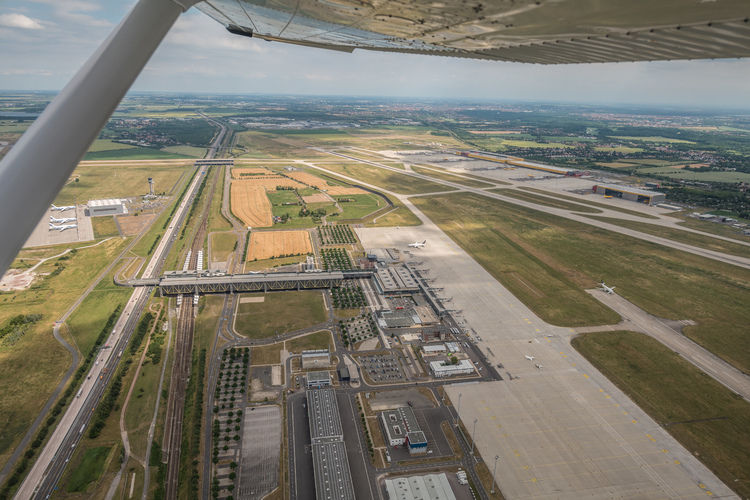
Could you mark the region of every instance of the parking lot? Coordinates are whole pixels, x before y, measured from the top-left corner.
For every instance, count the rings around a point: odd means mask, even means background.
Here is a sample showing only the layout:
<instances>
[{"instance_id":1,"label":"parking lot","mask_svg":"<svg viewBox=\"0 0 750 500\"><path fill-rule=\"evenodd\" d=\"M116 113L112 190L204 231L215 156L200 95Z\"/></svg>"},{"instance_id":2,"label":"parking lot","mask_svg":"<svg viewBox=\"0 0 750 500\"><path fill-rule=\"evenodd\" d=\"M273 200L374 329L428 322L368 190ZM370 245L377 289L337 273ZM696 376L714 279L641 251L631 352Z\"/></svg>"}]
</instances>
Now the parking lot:
<instances>
[{"instance_id":1,"label":"parking lot","mask_svg":"<svg viewBox=\"0 0 750 500\"><path fill-rule=\"evenodd\" d=\"M401 363L397 355L389 353L375 354L357 357L363 371L373 383L389 383L405 381L406 380Z\"/></svg>"}]
</instances>

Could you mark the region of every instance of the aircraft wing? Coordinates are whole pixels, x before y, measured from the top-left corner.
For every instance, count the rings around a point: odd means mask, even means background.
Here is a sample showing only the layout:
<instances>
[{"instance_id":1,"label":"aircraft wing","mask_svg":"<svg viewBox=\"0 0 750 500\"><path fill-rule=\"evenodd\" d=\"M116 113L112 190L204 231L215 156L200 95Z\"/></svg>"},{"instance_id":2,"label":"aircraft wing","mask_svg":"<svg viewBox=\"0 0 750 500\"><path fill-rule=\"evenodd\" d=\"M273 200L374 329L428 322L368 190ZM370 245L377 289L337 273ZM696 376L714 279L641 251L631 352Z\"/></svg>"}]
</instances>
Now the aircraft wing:
<instances>
[{"instance_id":1,"label":"aircraft wing","mask_svg":"<svg viewBox=\"0 0 750 500\"><path fill-rule=\"evenodd\" d=\"M397 0L207 0L195 6L223 25L232 33L269 40L351 52L356 49L424 54L531 63L552 64L750 57L750 3L746 0Z\"/></svg>"}]
</instances>

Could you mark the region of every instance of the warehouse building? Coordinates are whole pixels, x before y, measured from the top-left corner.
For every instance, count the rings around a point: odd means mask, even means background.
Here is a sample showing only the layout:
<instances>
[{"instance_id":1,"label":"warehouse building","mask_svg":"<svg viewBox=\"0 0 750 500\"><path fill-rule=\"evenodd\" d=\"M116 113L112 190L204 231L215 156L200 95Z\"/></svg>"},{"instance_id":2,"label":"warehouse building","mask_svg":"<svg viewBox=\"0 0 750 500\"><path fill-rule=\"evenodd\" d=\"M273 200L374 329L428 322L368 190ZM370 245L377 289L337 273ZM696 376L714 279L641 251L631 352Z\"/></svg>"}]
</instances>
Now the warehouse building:
<instances>
[{"instance_id":1,"label":"warehouse building","mask_svg":"<svg viewBox=\"0 0 750 500\"><path fill-rule=\"evenodd\" d=\"M307 387L310 388L316 388L327 387L331 386L331 378L329 372L325 371L314 371L312 372L308 372L306 377Z\"/></svg>"},{"instance_id":2,"label":"warehouse building","mask_svg":"<svg viewBox=\"0 0 750 500\"><path fill-rule=\"evenodd\" d=\"M456 500L456 496L453 492L445 472L440 474L430 474L422 476L416 476L404 477L393 479L386 479L385 484L388 500Z\"/></svg>"},{"instance_id":3,"label":"warehouse building","mask_svg":"<svg viewBox=\"0 0 750 500\"><path fill-rule=\"evenodd\" d=\"M427 449L427 441L424 432L420 430L416 417L410 407L400 407L393 410L388 410L381 412L381 419L386 435L386 439L391 446L396 446L407 445L410 454L426 453Z\"/></svg>"},{"instance_id":4,"label":"warehouse building","mask_svg":"<svg viewBox=\"0 0 750 500\"><path fill-rule=\"evenodd\" d=\"M408 294L418 292L419 288L415 280L408 269L403 266L397 266L393 267L382 267L377 269L374 282L380 294Z\"/></svg>"},{"instance_id":5,"label":"warehouse building","mask_svg":"<svg viewBox=\"0 0 750 500\"><path fill-rule=\"evenodd\" d=\"M302 351L301 357L302 361L302 369L323 368L330 366L330 354L328 349L321 350L310 350Z\"/></svg>"},{"instance_id":6,"label":"warehouse building","mask_svg":"<svg viewBox=\"0 0 750 500\"><path fill-rule=\"evenodd\" d=\"M127 211L122 200L118 199L101 199L99 200L89 200L88 205L89 213L89 217L102 216L120 215L127 213Z\"/></svg>"},{"instance_id":7,"label":"warehouse building","mask_svg":"<svg viewBox=\"0 0 750 500\"><path fill-rule=\"evenodd\" d=\"M598 194L644 203L651 205L666 202L666 195L663 193L629 186L625 186L613 184L597 184L592 189Z\"/></svg>"},{"instance_id":8,"label":"warehouse building","mask_svg":"<svg viewBox=\"0 0 750 500\"><path fill-rule=\"evenodd\" d=\"M352 479L343 438L343 431L335 393L333 389L318 389L307 391L306 395L308 408L311 445L316 492L316 499L321 500L354 500L355 498Z\"/></svg>"}]
</instances>

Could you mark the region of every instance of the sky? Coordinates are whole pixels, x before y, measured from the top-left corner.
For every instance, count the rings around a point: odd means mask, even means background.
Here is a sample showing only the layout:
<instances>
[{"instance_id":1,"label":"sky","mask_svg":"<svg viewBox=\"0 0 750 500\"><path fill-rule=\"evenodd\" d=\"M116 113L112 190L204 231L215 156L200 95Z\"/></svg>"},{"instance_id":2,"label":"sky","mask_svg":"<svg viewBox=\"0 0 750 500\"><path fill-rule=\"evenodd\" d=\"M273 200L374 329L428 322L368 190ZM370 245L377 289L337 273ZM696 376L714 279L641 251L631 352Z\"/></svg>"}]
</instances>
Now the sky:
<instances>
[{"instance_id":1,"label":"sky","mask_svg":"<svg viewBox=\"0 0 750 500\"><path fill-rule=\"evenodd\" d=\"M131 89L139 91L251 94L262 93L488 99L503 101L564 102L599 104L642 104L696 108L750 108L747 87L750 76L750 60L651 62L548 66L376 52L356 50L351 54L301 47L231 35L219 24L193 8L181 16ZM134 0L2 0L0 6L0 90L60 90L134 4Z\"/></svg>"}]
</instances>

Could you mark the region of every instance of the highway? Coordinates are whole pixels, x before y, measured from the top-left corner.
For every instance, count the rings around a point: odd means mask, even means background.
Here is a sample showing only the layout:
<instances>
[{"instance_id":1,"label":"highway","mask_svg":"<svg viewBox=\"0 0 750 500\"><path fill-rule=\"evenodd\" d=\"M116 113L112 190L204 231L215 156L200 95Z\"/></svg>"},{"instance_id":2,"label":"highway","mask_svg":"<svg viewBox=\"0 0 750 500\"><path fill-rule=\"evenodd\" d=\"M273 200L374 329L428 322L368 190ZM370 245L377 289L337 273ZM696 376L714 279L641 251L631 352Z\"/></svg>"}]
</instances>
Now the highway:
<instances>
[{"instance_id":1,"label":"highway","mask_svg":"<svg viewBox=\"0 0 750 500\"><path fill-rule=\"evenodd\" d=\"M124 350L142 310L152 291L152 287L136 288L123 310L113 330L105 344L111 347L103 349L97 358L99 362L93 365L81 387L81 395L72 399L55 430L14 497L20 499L37 498L45 498L52 493L82 435L82 430L86 427L118 364L120 351ZM156 277L170 249L173 238L177 235L184 218L192 204L195 193L206 171L205 166L202 171L194 176L193 180L174 215L172 224L166 230L143 273L144 278Z\"/></svg>"}]
</instances>

